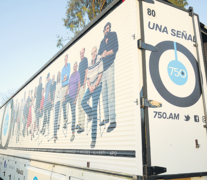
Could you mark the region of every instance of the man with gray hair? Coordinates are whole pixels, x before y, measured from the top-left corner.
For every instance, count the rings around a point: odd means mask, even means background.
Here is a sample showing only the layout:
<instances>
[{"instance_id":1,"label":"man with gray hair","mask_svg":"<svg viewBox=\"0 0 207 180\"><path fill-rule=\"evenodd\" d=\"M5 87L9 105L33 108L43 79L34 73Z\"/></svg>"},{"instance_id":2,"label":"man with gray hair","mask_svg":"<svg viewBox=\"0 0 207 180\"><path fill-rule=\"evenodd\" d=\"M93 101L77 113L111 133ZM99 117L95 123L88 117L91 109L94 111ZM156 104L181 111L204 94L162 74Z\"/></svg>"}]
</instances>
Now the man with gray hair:
<instances>
[{"instance_id":1,"label":"man with gray hair","mask_svg":"<svg viewBox=\"0 0 207 180\"><path fill-rule=\"evenodd\" d=\"M92 57L91 63L90 61L89 64L87 72L87 82L88 88L85 94L81 103L82 106L84 110L88 116L92 121L92 125L91 136L92 140L91 144L91 148L94 148L96 144L97 130L97 108L100 97L100 94L102 89L102 85L101 81L103 70L103 65L102 56L98 55L97 54L97 48L96 46L94 47L93 48L91 53ZM92 96L92 107L87 103Z\"/></svg>"},{"instance_id":2,"label":"man with gray hair","mask_svg":"<svg viewBox=\"0 0 207 180\"><path fill-rule=\"evenodd\" d=\"M78 119L78 123L76 127L77 131L77 133L81 133L84 132L85 126L85 113L81 105L81 102L85 93L85 89L86 77L88 75L86 75L88 67L88 60L85 56L84 58L85 50L85 48L82 48L80 52L80 58L81 60L79 64L79 71L78 69L80 76L80 89L78 99L78 111L79 115Z\"/></svg>"},{"instance_id":3,"label":"man with gray hair","mask_svg":"<svg viewBox=\"0 0 207 180\"><path fill-rule=\"evenodd\" d=\"M76 114L76 106L77 98L79 93L80 87L80 75L78 71L77 70L77 62L75 62L73 68L73 72L70 77L66 92L65 97L62 104L63 106L64 121L64 125L63 128L65 129L67 128L68 116L67 118L66 108L66 104L69 103L70 103L72 114L72 126L71 124L72 135L70 141L72 142L74 140L75 136L75 132ZM68 92L69 89L69 94Z\"/></svg>"}]
</instances>

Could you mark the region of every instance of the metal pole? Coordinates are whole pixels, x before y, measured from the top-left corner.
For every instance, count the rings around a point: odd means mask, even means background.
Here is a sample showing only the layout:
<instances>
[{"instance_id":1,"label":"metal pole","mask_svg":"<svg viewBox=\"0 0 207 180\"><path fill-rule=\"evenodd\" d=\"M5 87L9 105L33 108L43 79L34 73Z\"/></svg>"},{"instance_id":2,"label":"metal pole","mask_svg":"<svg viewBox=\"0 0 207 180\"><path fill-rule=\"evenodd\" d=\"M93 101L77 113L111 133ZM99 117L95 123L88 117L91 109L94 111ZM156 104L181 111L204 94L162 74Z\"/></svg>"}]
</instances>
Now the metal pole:
<instances>
[{"instance_id":1,"label":"metal pole","mask_svg":"<svg viewBox=\"0 0 207 180\"><path fill-rule=\"evenodd\" d=\"M197 57L199 69L199 72L201 84L202 96L204 109L205 119L206 121L207 116L205 96L204 91L203 80L201 72L202 72L201 69L200 57L199 55L198 44L196 30L195 26L194 13L193 7L189 7L189 12L191 17L192 16L193 27L195 38L195 43L197 44L193 45L196 47ZM204 124L204 127L207 128L207 121L205 126Z\"/></svg>"}]
</instances>

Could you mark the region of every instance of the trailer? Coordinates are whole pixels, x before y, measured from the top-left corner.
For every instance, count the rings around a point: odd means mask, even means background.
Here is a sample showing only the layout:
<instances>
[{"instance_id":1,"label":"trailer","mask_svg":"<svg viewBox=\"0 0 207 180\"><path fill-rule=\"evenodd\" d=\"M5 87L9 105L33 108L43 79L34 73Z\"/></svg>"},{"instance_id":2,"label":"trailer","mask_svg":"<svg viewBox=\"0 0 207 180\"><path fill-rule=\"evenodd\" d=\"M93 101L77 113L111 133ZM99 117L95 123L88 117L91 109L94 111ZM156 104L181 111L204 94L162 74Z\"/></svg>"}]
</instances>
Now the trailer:
<instances>
[{"instance_id":1,"label":"trailer","mask_svg":"<svg viewBox=\"0 0 207 180\"><path fill-rule=\"evenodd\" d=\"M155 179L206 178L207 174L206 97L206 92L207 31L205 25L199 22L199 17L191 7L187 10L176 7L167 1L159 0L115 0L55 55L26 82L0 109L0 178L6 180L94 180Z\"/></svg>"}]
</instances>

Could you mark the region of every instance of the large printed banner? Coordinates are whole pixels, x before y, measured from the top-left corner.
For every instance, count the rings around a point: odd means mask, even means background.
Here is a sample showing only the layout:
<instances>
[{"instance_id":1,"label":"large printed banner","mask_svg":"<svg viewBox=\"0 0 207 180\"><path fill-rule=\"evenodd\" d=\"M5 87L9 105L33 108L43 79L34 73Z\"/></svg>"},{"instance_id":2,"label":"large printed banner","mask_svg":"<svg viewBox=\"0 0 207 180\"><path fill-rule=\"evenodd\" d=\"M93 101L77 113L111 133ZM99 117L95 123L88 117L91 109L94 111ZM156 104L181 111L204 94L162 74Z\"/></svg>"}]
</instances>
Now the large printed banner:
<instances>
[{"instance_id":1,"label":"large printed banner","mask_svg":"<svg viewBox=\"0 0 207 180\"><path fill-rule=\"evenodd\" d=\"M195 35L191 16L186 12L171 6L167 6L155 0L155 4L143 3L144 17L145 42L157 47L158 51L154 52L146 51L147 71L148 98L162 103L162 107L153 109L149 107L150 141L152 166L159 166L167 168L167 174L202 172L206 171L206 152L207 148L206 139L206 129L202 127L205 123L205 118L203 102L203 96L206 92L206 79L199 26L198 17L195 15L196 33L197 35L202 78L200 78L200 74L195 43ZM202 95L201 80L204 84L204 92Z\"/></svg>"},{"instance_id":2,"label":"large printed banner","mask_svg":"<svg viewBox=\"0 0 207 180\"><path fill-rule=\"evenodd\" d=\"M34 79L13 98L12 107L8 104L5 107L2 124L1 143L2 148L7 149L7 152L18 153L18 155L36 159L46 159L54 162L59 161L79 166L86 166L86 161L94 161L94 168L100 167L104 169L127 172L133 174L137 174L137 162L136 158L140 158L141 164L141 154L136 153L136 147L140 146L140 153L141 151L141 127L134 115L140 110L134 101L138 91L135 91L134 80L134 65L135 59L133 59L134 40L132 36L132 23L130 18L130 1L122 4L97 24L74 44L70 47ZM92 158L86 155L90 155L95 158L104 156L107 157L117 157L117 163L103 158L103 163L95 164L99 161ZM118 166L119 158L130 158ZM5 135L10 128L9 136ZM111 165L103 165L108 161ZM140 173L142 168L140 164ZM44 154L37 154L40 152Z\"/></svg>"}]
</instances>

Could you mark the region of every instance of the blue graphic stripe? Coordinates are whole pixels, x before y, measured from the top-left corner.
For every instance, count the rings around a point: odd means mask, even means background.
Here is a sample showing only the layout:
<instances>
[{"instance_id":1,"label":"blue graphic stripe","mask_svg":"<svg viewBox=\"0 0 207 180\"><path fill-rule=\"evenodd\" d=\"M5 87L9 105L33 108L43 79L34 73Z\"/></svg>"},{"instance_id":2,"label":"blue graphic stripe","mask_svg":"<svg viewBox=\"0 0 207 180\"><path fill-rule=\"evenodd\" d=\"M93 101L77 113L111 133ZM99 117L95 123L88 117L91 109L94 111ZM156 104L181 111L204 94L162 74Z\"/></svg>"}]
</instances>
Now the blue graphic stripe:
<instances>
[{"instance_id":1,"label":"blue graphic stripe","mask_svg":"<svg viewBox=\"0 0 207 180\"><path fill-rule=\"evenodd\" d=\"M174 42L174 45L175 57L176 62L178 60L177 55L177 49L176 42Z\"/></svg>"}]
</instances>

